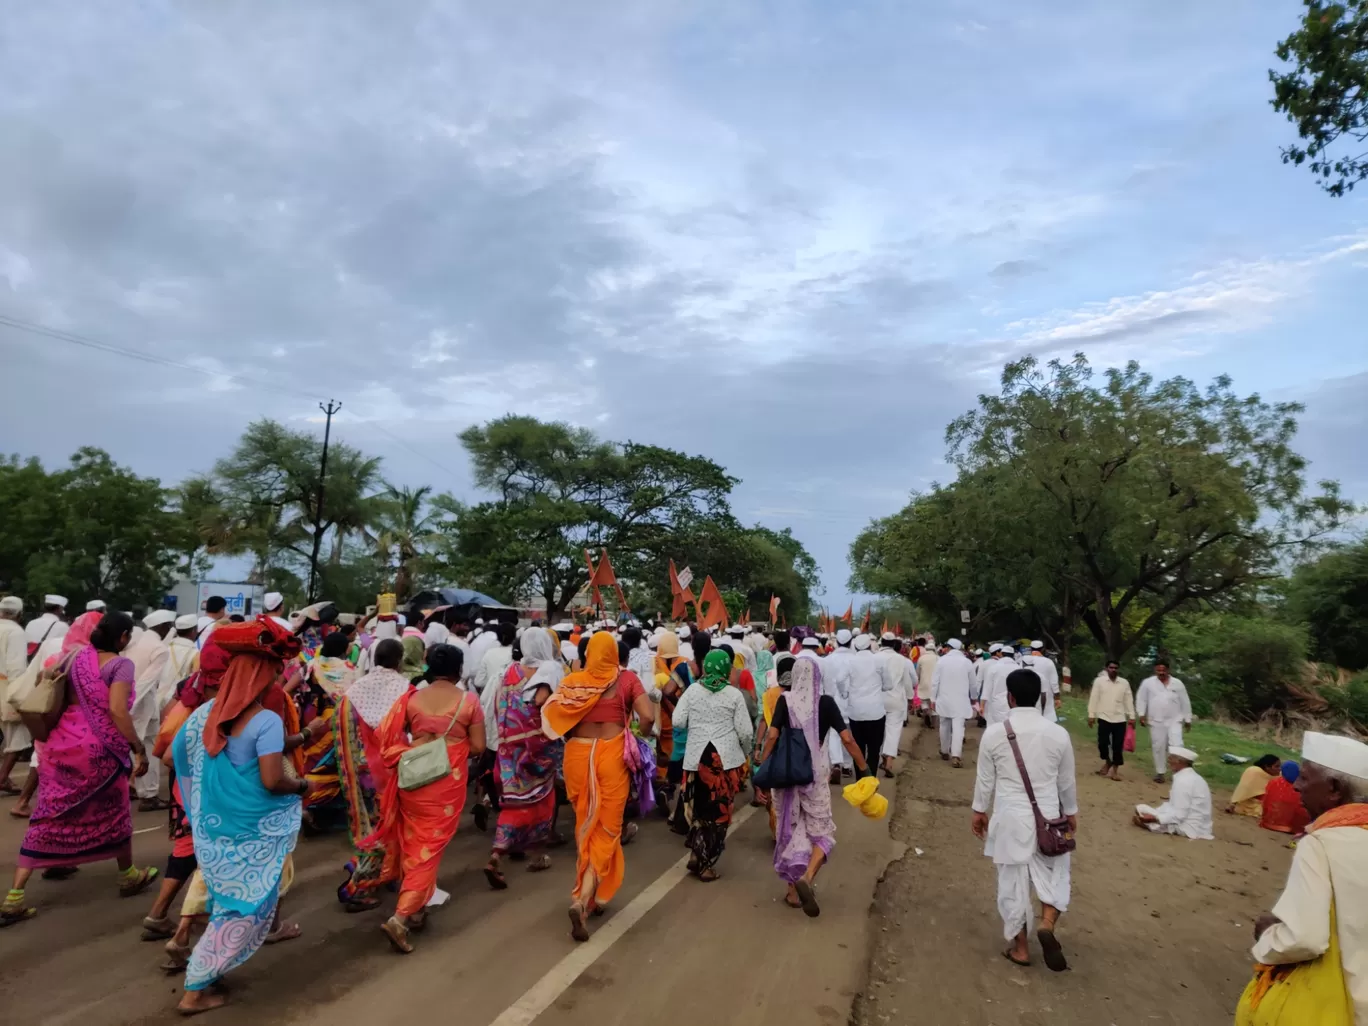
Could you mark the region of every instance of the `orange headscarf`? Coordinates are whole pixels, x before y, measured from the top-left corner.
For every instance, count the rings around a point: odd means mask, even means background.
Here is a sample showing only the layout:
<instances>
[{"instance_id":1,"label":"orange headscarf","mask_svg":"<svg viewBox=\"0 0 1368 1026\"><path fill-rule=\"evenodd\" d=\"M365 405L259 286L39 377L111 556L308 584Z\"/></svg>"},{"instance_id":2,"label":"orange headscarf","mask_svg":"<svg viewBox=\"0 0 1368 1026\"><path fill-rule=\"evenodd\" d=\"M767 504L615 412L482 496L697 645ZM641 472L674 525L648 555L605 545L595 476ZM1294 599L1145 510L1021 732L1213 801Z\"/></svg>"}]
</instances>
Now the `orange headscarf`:
<instances>
[{"instance_id":1,"label":"orange headscarf","mask_svg":"<svg viewBox=\"0 0 1368 1026\"><path fill-rule=\"evenodd\" d=\"M591 636L586 651L584 670L566 675L555 692L541 709L544 734L554 739L565 737L595 705L603 694L617 679L620 671L617 638L609 631L600 631Z\"/></svg>"},{"instance_id":2,"label":"orange headscarf","mask_svg":"<svg viewBox=\"0 0 1368 1026\"><path fill-rule=\"evenodd\" d=\"M232 656L219 684L219 692L205 724L204 741L206 752L215 757L225 749L228 734L237 717L261 697L281 673L283 654L292 648L295 655L299 649L299 642L272 620L262 616L255 621L218 627L212 639Z\"/></svg>"}]
</instances>

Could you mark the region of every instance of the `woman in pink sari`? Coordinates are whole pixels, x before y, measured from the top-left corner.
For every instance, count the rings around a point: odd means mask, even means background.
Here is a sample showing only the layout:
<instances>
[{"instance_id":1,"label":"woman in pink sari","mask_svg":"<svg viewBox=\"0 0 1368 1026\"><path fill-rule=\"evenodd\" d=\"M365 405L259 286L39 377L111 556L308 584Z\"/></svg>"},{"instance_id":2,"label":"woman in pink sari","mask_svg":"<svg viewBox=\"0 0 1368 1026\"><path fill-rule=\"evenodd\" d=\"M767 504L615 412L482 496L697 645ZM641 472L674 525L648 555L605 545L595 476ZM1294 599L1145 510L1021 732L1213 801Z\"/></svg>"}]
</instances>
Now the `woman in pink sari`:
<instances>
[{"instance_id":1,"label":"woman in pink sari","mask_svg":"<svg viewBox=\"0 0 1368 1026\"><path fill-rule=\"evenodd\" d=\"M104 615L90 614L79 618L68 633L60 659L68 673L67 706L42 747L42 768L33 813L21 847L13 885L0 909L0 927L30 919L37 911L24 905L25 886L34 869L68 868L82 863L114 859L120 871L119 890L122 897L142 893L158 876L156 868L137 869L131 855L132 820L129 802L130 773L138 777L147 772L147 754L131 719L134 677L132 662L118 654L131 640L132 620L124 613L112 612Z\"/></svg>"}]
</instances>

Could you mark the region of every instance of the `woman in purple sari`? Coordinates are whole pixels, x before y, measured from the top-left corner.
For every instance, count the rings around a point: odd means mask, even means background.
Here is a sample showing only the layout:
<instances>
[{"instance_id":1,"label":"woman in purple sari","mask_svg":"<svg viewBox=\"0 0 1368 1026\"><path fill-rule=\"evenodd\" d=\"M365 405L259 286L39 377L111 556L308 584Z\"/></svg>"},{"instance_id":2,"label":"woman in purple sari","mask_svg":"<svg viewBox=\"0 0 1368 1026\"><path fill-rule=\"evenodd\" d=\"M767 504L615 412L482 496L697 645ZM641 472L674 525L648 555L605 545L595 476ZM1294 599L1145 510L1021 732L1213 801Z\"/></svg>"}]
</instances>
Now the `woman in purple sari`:
<instances>
[{"instance_id":1,"label":"woman in purple sari","mask_svg":"<svg viewBox=\"0 0 1368 1026\"><path fill-rule=\"evenodd\" d=\"M84 616L72 626L61 662L68 672L67 706L44 744L38 790L28 829L21 845L13 886L0 909L0 927L31 918L37 911L24 905L25 886L34 869L63 870L83 863L115 859L120 872L119 891L122 896L138 895L158 877L156 868L139 869L133 865L131 850L132 820L129 799L130 777L147 773L148 757L130 716L133 699L134 672L132 662L118 654L131 639L132 619L124 613L109 612L92 629Z\"/></svg>"},{"instance_id":2,"label":"woman in purple sari","mask_svg":"<svg viewBox=\"0 0 1368 1026\"><path fill-rule=\"evenodd\" d=\"M804 654L798 657L780 656L776 664L779 686L783 692L777 700L760 760L768 758L784 727L801 730L812 756L814 783L796 787L772 789L771 802L776 812L777 833L774 860L775 871L787 884L786 903L813 918L819 915L814 879L834 847L836 830L832 814L830 783L830 762L825 741L828 730L837 731L847 751L851 753L860 777L872 774L831 695L822 695L820 659Z\"/></svg>"}]
</instances>

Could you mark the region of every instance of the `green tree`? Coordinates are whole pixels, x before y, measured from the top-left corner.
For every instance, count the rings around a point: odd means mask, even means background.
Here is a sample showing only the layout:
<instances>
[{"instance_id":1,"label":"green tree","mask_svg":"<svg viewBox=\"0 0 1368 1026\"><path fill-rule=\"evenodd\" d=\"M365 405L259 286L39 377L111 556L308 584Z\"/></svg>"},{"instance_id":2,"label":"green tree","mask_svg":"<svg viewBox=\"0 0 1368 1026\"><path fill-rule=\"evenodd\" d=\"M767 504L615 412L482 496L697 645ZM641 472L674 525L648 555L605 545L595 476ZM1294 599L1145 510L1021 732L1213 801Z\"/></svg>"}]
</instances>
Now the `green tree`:
<instances>
[{"instance_id":1,"label":"green tree","mask_svg":"<svg viewBox=\"0 0 1368 1026\"><path fill-rule=\"evenodd\" d=\"M1316 0L1303 0L1305 7L1300 27L1279 43L1275 52L1281 61L1295 65L1288 71L1269 70L1274 90L1272 106L1294 124L1303 143L1282 148L1282 161L1298 165L1309 161L1309 168L1329 194L1340 197L1368 175L1368 150L1353 152L1368 141L1368 0L1345 0L1331 4ZM1350 152L1331 153L1336 144L1347 145Z\"/></svg>"},{"instance_id":2,"label":"green tree","mask_svg":"<svg viewBox=\"0 0 1368 1026\"><path fill-rule=\"evenodd\" d=\"M417 488L387 486L378 499L372 540L377 558L400 601L406 600L412 592L428 558L427 551L438 540L437 517L429 502L431 489L428 485Z\"/></svg>"},{"instance_id":3,"label":"green tree","mask_svg":"<svg viewBox=\"0 0 1368 1026\"><path fill-rule=\"evenodd\" d=\"M1315 561L1299 567L1288 582L1285 591L1287 612L1309 631L1313 658L1354 670L1368 668L1368 537L1355 543L1336 547Z\"/></svg>"},{"instance_id":4,"label":"green tree","mask_svg":"<svg viewBox=\"0 0 1368 1026\"><path fill-rule=\"evenodd\" d=\"M634 582L648 580L643 573L652 558L669 549L673 538L711 525L732 523L727 497L735 481L711 460L649 445L602 441L585 429L518 416L508 416L465 431L460 437L473 462L476 485L496 496L490 501L467 505L445 495L435 503L444 515L447 564L463 583L509 600L531 593L543 597L552 620L562 615L588 581L583 552L607 546L621 581L630 590Z\"/></svg>"},{"instance_id":5,"label":"green tree","mask_svg":"<svg viewBox=\"0 0 1368 1026\"><path fill-rule=\"evenodd\" d=\"M231 554L251 554L254 560L253 579L262 582L276 569L302 570L305 577L312 552L315 518L318 510L322 440L309 433L293 431L265 418L250 424L232 454L215 465L212 479L222 498L225 519L220 551ZM346 536L363 533L377 516L381 460L340 442L330 444L322 512L318 530L323 539L334 538L329 562L341 564Z\"/></svg>"}]
</instances>

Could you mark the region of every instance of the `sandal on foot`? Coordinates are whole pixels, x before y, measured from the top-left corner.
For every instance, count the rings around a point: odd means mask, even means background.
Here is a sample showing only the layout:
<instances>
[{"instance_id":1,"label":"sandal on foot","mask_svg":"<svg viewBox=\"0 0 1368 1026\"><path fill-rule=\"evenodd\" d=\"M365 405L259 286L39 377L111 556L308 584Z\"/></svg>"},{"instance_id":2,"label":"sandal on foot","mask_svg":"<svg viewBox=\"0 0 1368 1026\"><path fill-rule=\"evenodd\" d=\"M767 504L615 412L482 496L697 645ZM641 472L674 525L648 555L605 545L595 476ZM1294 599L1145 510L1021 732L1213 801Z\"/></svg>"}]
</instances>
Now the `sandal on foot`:
<instances>
[{"instance_id":1,"label":"sandal on foot","mask_svg":"<svg viewBox=\"0 0 1368 1026\"><path fill-rule=\"evenodd\" d=\"M821 915L813 884L805 879L799 879L794 885L801 903L801 908L808 917L815 918Z\"/></svg>"},{"instance_id":2,"label":"sandal on foot","mask_svg":"<svg viewBox=\"0 0 1368 1026\"><path fill-rule=\"evenodd\" d=\"M360 897L344 903L344 911L349 914L356 914L371 910L378 907L381 903L379 898L373 897Z\"/></svg>"},{"instance_id":3,"label":"sandal on foot","mask_svg":"<svg viewBox=\"0 0 1368 1026\"><path fill-rule=\"evenodd\" d=\"M601 918L605 916L608 910L608 906L596 904L590 911L589 915L594 918Z\"/></svg>"},{"instance_id":4,"label":"sandal on foot","mask_svg":"<svg viewBox=\"0 0 1368 1026\"><path fill-rule=\"evenodd\" d=\"M222 992L211 990L210 994L202 1005L188 1008L178 1004L176 1010L182 1017L188 1017L222 1007L227 1003L227 997Z\"/></svg>"},{"instance_id":5,"label":"sandal on foot","mask_svg":"<svg viewBox=\"0 0 1368 1026\"><path fill-rule=\"evenodd\" d=\"M413 947L408 938L409 929L395 916L391 917L379 928L385 933L393 947L400 953L407 954L413 952Z\"/></svg>"},{"instance_id":6,"label":"sandal on foot","mask_svg":"<svg viewBox=\"0 0 1368 1026\"><path fill-rule=\"evenodd\" d=\"M8 927L32 918L36 916L38 910L34 907L27 907L20 905L0 907L0 928Z\"/></svg>"},{"instance_id":7,"label":"sandal on foot","mask_svg":"<svg viewBox=\"0 0 1368 1026\"><path fill-rule=\"evenodd\" d=\"M586 914L583 905L576 903L569 907L568 913L571 924L571 937L578 942L585 942L590 938L585 922Z\"/></svg>"},{"instance_id":8,"label":"sandal on foot","mask_svg":"<svg viewBox=\"0 0 1368 1026\"><path fill-rule=\"evenodd\" d=\"M17 806L9 811L9 815L15 818L28 820L31 816L31 810Z\"/></svg>"},{"instance_id":9,"label":"sandal on foot","mask_svg":"<svg viewBox=\"0 0 1368 1026\"><path fill-rule=\"evenodd\" d=\"M491 862L486 865L483 870L485 876L491 888L499 891L507 889L508 884L502 872Z\"/></svg>"},{"instance_id":10,"label":"sandal on foot","mask_svg":"<svg viewBox=\"0 0 1368 1026\"><path fill-rule=\"evenodd\" d=\"M542 854L528 863L526 867L526 872L533 873L549 870L552 866L550 857L546 854Z\"/></svg>"},{"instance_id":11,"label":"sandal on foot","mask_svg":"<svg viewBox=\"0 0 1368 1026\"><path fill-rule=\"evenodd\" d=\"M720 878L720 874L714 868L710 867L699 872L698 879L703 882L714 882Z\"/></svg>"},{"instance_id":12,"label":"sandal on foot","mask_svg":"<svg viewBox=\"0 0 1368 1026\"><path fill-rule=\"evenodd\" d=\"M168 917L161 918L145 917L142 923L142 929L141 940L145 941L164 940L174 936L177 923Z\"/></svg>"},{"instance_id":13,"label":"sandal on foot","mask_svg":"<svg viewBox=\"0 0 1368 1026\"><path fill-rule=\"evenodd\" d=\"M119 896L125 898L135 896L141 893L159 878L159 870L154 867L147 867L119 886Z\"/></svg>"},{"instance_id":14,"label":"sandal on foot","mask_svg":"<svg viewBox=\"0 0 1368 1026\"><path fill-rule=\"evenodd\" d=\"M167 810L171 807L170 802L160 798L141 799L138 806L138 812L150 812L163 811Z\"/></svg>"},{"instance_id":15,"label":"sandal on foot","mask_svg":"<svg viewBox=\"0 0 1368 1026\"><path fill-rule=\"evenodd\" d=\"M1011 962L1015 965L1023 967L1029 967L1033 964L1029 958L1023 961L1018 959L1013 955L1012 950L1009 948L1002 951L1002 956Z\"/></svg>"},{"instance_id":16,"label":"sandal on foot","mask_svg":"<svg viewBox=\"0 0 1368 1026\"><path fill-rule=\"evenodd\" d=\"M802 901L797 899L790 900L790 896L786 894L783 900L788 907L795 909L802 909Z\"/></svg>"},{"instance_id":17,"label":"sandal on foot","mask_svg":"<svg viewBox=\"0 0 1368 1026\"><path fill-rule=\"evenodd\" d=\"M962 761L960 757L951 757L951 764L952 768L962 768Z\"/></svg>"},{"instance_id":18,"label":"sandal on foot","mask_svg":"<svg viewBox=\"0 0 1368 1026\"><path fill-rule=\"evenodd\" d=\"M1042 948L1044 961L1049 969L1055 972L1063 972L1069 968L1061 946L1052 928L1043 928L1037 930L1037 935Z\"/></svg>"}]
</instances>

